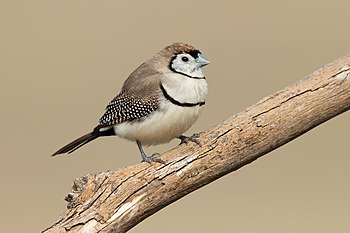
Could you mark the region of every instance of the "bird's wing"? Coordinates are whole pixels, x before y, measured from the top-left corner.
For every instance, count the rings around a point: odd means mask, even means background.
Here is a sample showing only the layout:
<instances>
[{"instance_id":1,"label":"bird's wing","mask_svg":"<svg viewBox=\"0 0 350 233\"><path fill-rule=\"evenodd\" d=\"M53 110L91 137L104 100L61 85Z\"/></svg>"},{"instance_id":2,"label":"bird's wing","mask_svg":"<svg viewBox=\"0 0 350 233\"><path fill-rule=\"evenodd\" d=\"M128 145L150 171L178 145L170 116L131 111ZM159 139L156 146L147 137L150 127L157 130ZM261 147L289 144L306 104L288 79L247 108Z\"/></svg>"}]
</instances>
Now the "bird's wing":
<instances>
[{"instance_id":1,"label":"bird's wing","mask_svg":"<svg viewBox=\"0 0 350 233\"><path fill-rule=\"evenodd\" d=\"M155 111L158 107L158 99L156 96L147 99L143 99L135 98L132 96L128 96L124 93L120 93L119 95L112 99L112 101L106 106L106 111L99 121L100 126L109 126L124 122L137 120Z\"/></svg>"},{"instance_id":2,"label":"bird's wing","mask_svg":"<svg viewBox=\"0 0 350 233\"><path fill-rule=\"evenodd\" d=\"M160 73L151 67L148 63L144 63L135 70L125 81L122 88L121 93L111 100L111 102L107 105L105 114L100 119L98 128L108 126L120 123L140 119L151 113L157 109L159 105L160 85Z\"/></svg>"}]
</instances>

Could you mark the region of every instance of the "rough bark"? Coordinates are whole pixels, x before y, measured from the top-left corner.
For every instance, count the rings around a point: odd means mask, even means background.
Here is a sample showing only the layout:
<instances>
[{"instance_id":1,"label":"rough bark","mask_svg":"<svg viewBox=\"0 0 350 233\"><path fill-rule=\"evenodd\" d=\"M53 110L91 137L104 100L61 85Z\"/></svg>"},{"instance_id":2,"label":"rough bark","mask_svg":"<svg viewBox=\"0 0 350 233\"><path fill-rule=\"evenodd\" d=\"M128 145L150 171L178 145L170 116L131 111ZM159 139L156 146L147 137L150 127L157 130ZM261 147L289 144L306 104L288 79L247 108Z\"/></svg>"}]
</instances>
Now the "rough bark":
<instances>
[{"instance_id":1,"label":"rough bark","mask_svg":"<svg viewBox=\"0 0 350 233\"><path fill-rule=\"evenodd\" d=\"M161 155L166 164L152 163L141 163L114 171L103 172L98 174L89 174L74 181L72 192L67 195L68 208L58 221L42 232L125 232L149 216L187 194L251 162L306 132L325 121L349 109L350 105L350 54L319 69L307 77L288 87L269 96L242 112L231 117L222 123L198 135L202 146L191 143L187 145L181 145Z\"/></svg>"}]
</instances>

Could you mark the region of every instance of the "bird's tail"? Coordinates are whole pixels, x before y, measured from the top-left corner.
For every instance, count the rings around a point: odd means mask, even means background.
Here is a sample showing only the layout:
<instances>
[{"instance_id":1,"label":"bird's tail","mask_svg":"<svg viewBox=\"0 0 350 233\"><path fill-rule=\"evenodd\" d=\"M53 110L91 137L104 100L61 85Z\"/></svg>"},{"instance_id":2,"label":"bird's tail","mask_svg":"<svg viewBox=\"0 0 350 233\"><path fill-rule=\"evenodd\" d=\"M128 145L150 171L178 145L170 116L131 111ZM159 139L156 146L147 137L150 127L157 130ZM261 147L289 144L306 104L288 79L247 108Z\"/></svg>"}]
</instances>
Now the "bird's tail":
<instances>
[{"instance_id":1,"label":"bird's tail","mask_svg":"<svg viewBox=\"0 0 350 233\"><path fill-rule=\"evenodd\" d=\"M69 154L73 152L81 147L86 144L102 136L108 136L115 135L114 131L112 127L106 130L107 129L102 130L102 131L96 127L93 131L87 134L82 136L68 144L63 147L57 151L53 154L51 155L54 156L60 154L68 153Z\"/></svg>"}]
</instances>

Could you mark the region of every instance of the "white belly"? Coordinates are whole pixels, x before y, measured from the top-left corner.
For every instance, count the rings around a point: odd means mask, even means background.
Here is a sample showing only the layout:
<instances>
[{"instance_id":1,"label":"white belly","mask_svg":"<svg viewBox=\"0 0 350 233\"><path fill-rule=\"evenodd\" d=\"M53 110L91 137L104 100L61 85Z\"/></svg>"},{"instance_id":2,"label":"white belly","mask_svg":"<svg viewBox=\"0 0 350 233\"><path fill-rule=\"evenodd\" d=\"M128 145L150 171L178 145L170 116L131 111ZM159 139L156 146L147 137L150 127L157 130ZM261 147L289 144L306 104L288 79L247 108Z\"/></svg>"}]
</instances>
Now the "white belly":
<instances>
[{"instance_id":1,"label":"white belly","mask_svg":"<svg viewBox=\"0 0 350 233\"><path fill-rule=\"evenodd\" d=\"M166 143L179 136L189 129L198 118L202 110L203 106L188 107L184 107L178 106L173 104L168 101L163 101L158 109L144 119L139 121L129 122L122 123L114 126L115 132L117 135L123 138L134 141L136 140L140 141L142 145L155 145L159 144Z\"/></svg>"}]
</instances>

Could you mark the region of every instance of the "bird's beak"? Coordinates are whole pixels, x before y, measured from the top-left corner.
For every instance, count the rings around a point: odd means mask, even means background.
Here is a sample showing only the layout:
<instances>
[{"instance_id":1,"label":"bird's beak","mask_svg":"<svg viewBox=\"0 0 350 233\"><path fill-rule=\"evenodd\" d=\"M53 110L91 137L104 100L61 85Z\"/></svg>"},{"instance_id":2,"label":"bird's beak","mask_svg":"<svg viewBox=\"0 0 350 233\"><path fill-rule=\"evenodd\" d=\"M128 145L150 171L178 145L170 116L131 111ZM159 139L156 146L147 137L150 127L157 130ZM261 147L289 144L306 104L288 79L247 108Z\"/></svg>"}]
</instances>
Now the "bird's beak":
<instances>
[{"instance_id":1,"label":"bird's beak","mask_svg":"<svg viewBox=\"0 0 350 233\"><path fill-rule=\"evenodd\" d=\"M210 63L203 55L199 53L197 58L196 59L196 64L198 68L208 65Z\"/></svg>"}]
</instances>

